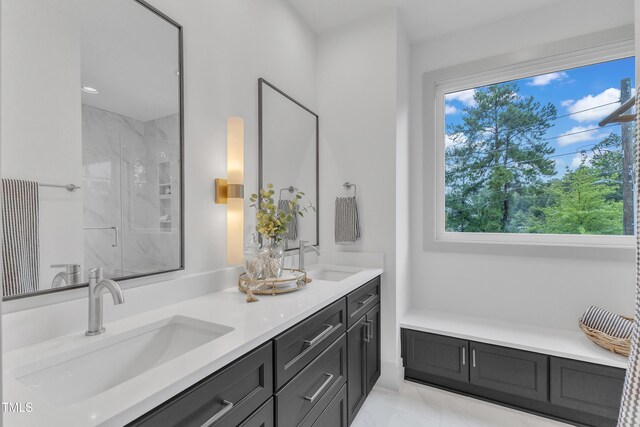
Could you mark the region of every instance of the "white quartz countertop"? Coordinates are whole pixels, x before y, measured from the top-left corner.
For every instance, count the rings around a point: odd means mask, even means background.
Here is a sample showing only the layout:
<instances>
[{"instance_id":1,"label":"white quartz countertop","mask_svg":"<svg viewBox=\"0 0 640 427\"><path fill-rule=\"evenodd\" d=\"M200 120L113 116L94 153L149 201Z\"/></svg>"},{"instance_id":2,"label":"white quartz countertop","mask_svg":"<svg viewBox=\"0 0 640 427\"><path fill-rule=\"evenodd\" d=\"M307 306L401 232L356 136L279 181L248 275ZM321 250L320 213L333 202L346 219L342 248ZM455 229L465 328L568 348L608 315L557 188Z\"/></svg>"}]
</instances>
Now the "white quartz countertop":
<instances>
[{"instance_id":1,"label":"white quartz countertop","mask_svg":"<svg viewBox=\"0 0 640 427\"><path fill-rule=\"evenodd\" d=\"M3 365L3 402L31 403L33 410L29 413L4 413L5 425L14 427L39 425L56 426L121 426L133 420L304 319L374 278L382 274L382 270L375 268L358 268L359 272L339 282L315 280L301 291L275 296L259 296L259 302L249 304L245 302L245 295L232 288L139 314L113 322L105 322L106 334L94 337L86 337L80 324L77 333L26 347L4 354ZM92 342L105 339L177 315L185 316L232 327L233 331L176 358L149 370L94 397L66 406L56 406L43 399L15 378L24 366L78 349ZM96 366L96 369L109 370L110 366ZM105 298L104 304L111 304L110 298Z\"/></svg>"},{"instance_id":2,"label":"white quartz countertop","mask_svg":"<svg viewBox=\"0 0 640 427\"><path fill-rule=\"evenodd\" d=\"M508 347L560 357L626 369L628 362L627 358L613 353L598 346L592 342L580 331L562 330L461 315L457 314L426 310L410 309L400 322L400 327L425 332L449 336L457 338Z\"/></svg>"}]
</instances>

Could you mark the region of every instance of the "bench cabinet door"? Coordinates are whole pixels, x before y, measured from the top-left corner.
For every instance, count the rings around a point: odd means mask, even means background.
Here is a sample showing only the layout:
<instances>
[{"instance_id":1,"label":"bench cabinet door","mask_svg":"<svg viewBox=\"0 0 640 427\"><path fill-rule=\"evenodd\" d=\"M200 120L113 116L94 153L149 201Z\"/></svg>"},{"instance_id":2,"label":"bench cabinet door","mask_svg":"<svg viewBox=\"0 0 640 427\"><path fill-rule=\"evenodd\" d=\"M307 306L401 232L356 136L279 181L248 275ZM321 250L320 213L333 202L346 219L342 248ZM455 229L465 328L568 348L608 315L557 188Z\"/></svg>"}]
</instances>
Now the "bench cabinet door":
<instances>
[{"instance_id":1,"label":"bench cabinet door","mask_svg":"<svg viewBox=\"0 0 640 427\"><path fill-rule=\"evenodd\" d=\"M620 405L625 375L625 370L617 368L559 358L551 357L551 403L560 406L612 419L617 419Z\"/></svg>"},{"instance_id":2,"label":"bench cabinet door","mask_svg":"<svg viewBox=\"0 0 640 427\"><path fill-rule=\"evenodd\" d=\"M468 358L469 354L468 341L439 335L409 330L404 330L404 359L405 368L423 373L465 382L469 381L469 367Z\"/></svg>"},{"instance_id":3,"label":"bench cabinet door","mask_svg":"<svg viewBox=\"0 0 640 427\"><path fill-rule=\"evenodd\" d=\"M471 359L470 382L476 385L511 394L546 402L548 398L548 356L536 353L480 343L471 342Z\"/></svg>"}]
</instances>

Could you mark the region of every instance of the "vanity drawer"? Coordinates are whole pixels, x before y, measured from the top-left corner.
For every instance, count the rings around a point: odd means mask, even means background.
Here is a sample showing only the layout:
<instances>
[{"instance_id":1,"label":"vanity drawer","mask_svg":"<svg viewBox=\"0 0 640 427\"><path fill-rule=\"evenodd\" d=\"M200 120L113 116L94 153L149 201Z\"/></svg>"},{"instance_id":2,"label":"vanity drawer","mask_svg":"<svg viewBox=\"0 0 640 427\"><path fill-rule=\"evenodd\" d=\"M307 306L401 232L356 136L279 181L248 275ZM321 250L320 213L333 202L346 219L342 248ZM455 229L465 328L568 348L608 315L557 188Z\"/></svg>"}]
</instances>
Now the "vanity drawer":
<instances>
[{"instance_id":1,"label":"vanity drawer","mask_svg":"<svg viewBox=\"0 0 640 427\"><path fill-rule=\"evenodd\" d=\"M276 394L276 426L281 427L288 427L312 424L320 415L346 381L346 333L329 347L315 360L305 368L290 382Z\"/></svg>"},{"instance_id":2,"label":"vanity drawer","mask_svg":"<svg viewBox=\"0 0 640 427\"><path fill-rule=\"evenodd\" d=\"M273 394L272 345L269 343L243 357L229 366L206 378L130 424L130 426L147 426L152 427L161 426L200 427L205 424L218 427L237 426L263 404Z\"/></svg>"},{"instance_id":3,"label":"vanity drawer","mask_svg":"<svg viewBox=\"0 0 640 427\"><path fill-rule=\"evenodd\" d=\"M275 399L271 398L260 408L241 424L239 427L274 427L274 400Z\"/></svg>"},{"instance_id":4,"label":"vanity drawer","mask_svg":"<svg viewBox=\"0 0 640 427\"><path fill-rule=\"evenodd\" d=\"M354 324L373 307L380 302L380 277L377 277L361 287L347 295L347 328L350 328Z\"/></svg>"},{"instance_id":5,"label":"vanity drawer","mask_svg":"<svg viewBox=\"0 0 640 427\"><path fill-rule=\"evenodd\" d=\"M296 325L278 337L274 339L275 351L275 381L276 389L280 389L285 384L320 354L332 343L345 332L346 314L345 298L341 299Z\"/></svg>"},{"instance_id":6,"label":"vanity drawer","mask_svg":"<svg viewBox=\"0 0 640 427\"><path fill-rule=\"evenodd\" d=\"M312 427L347 427L348 423L347 418L347 385L344 385L338 393L324 410L316 421L312 425Z\"/></svg>"},{"instance_id":7,"label":"vanity drawer","mask_svg":"<svg viewBox=\"0 0 640 427\"><path fill-rule=\"evenodd\" d=\"M623 369L552 357L551 362L551 404L577 410L611 419L617 419L619 411L625 375L625 370Z\"/></svg>"}]
</instances>

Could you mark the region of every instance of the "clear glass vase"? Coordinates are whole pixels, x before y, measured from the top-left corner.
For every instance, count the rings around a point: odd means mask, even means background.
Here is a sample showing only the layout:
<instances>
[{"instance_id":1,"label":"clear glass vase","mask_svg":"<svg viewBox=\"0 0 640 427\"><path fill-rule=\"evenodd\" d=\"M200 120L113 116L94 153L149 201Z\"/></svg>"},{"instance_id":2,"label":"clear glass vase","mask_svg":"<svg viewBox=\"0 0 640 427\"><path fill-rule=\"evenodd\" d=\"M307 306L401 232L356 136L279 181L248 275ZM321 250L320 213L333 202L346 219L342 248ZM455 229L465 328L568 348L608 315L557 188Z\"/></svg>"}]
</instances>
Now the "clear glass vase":
<instances>
[{"instance_id":1,"label":"clear glass vase","mask_svg":"<svg viewBox=\"0 0 640 427\"><path fill-rule=\"evenodd\" d=\"M282 275L284 263L285 251L283 245L274 238L272 237L268 237L268 243L263 246L260 250L260 255L262 262L263 269L262 274L264 279L280 278Z\"/></svg>"}]
</instances>

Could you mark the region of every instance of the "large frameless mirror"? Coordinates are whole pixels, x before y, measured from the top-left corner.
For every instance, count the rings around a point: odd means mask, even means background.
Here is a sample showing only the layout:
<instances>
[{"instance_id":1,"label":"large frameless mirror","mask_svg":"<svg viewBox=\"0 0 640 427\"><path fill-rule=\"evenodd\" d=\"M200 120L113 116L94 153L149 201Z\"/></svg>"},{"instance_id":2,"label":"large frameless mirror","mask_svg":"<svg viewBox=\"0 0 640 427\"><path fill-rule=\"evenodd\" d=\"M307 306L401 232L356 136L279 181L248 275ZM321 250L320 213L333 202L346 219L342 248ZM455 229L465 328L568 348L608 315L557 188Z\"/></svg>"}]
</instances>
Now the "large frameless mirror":
<instances>
[{"instance_id":1,"label":"large frameless mirror","mask_svg":"<svg viewBox=\"0 0 640 427\"><path fill-rule=\"evenodd\" d=\"M142 1L128 0L3 0L1 6L1 144L3 255L3 295L7 299L86 285L88 268L102 267L105 277L115 279L139 277L183 268L183 172L182 51L181 26Z\"/></svg>"}]
</instances>

